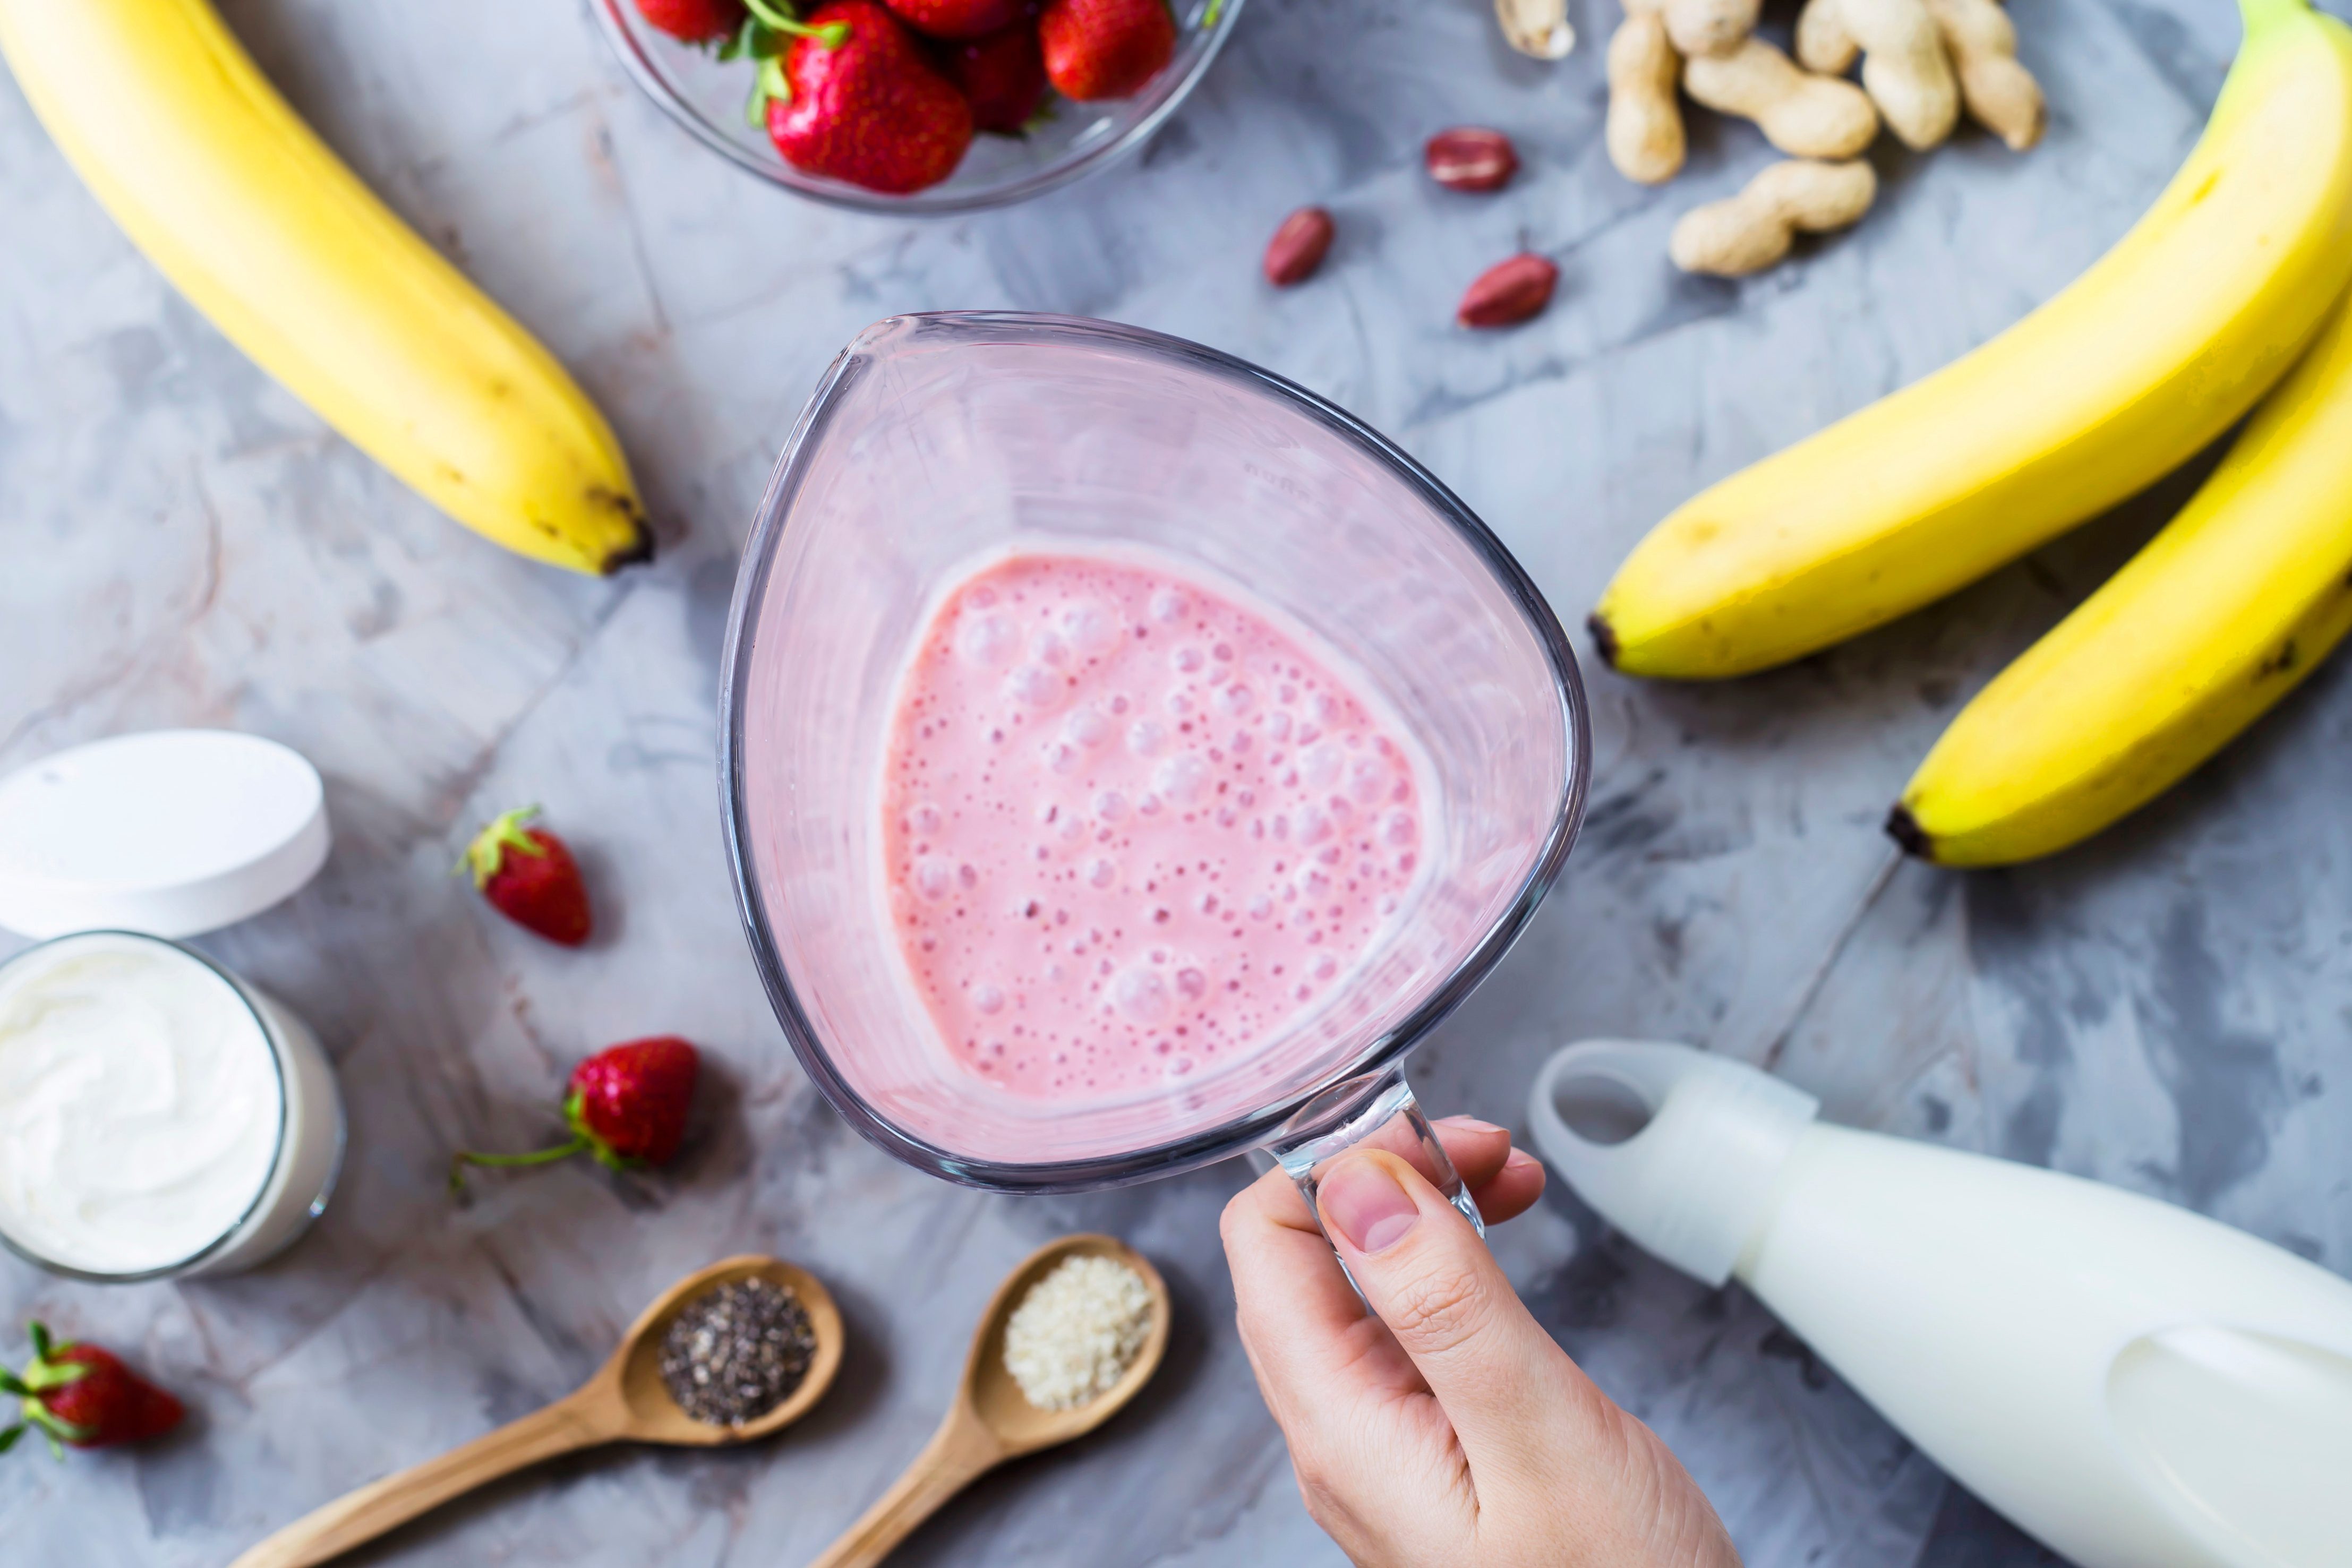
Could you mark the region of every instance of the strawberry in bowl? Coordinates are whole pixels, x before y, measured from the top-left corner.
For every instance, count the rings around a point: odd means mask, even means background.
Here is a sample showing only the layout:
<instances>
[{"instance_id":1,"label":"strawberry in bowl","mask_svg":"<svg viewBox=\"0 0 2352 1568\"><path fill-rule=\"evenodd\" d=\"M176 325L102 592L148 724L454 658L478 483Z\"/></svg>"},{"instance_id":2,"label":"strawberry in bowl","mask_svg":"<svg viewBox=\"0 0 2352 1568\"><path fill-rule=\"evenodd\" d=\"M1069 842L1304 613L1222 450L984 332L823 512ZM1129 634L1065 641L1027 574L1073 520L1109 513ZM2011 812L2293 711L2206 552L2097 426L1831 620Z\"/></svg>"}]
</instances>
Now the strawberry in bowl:
<instances>
[{"instance_id":1,"label":"strawberry in bowl","mask_svg":"<svg viewBox=\"0 0 2352 1568\"><path fill-rule=\"evenodd\" d=\"M1176 41L1176 27L1164 0L1050 0L1038 24L1047 78L1064 96L1081 101L1128 97L1141 89L1171 59Z\"/></svg>"},{"instance_id":2,"label":"strawberry in bowl","mask_svg":"<svg viewBox=\"0 0 2352 1568\"><path fill-rule=\"evenodd\" d=\"M591 6L638 83L706 145L771 182L834 204L869 210L937 213L977 210L1036 194L1105 165L1140 144L1199 79L1229 29L1241 0L591 0Z\"/></svg>"},{"instance_id":3,"label":"strawberry in bowl","mask_svg":"<svg viewBox=\"0 0 2352 1568\"><path fill-rule=\"evenodd\" d=\"M888 6L910 27L931 37L950 40L976 39L1012 27L1026 19L1034 24L1027 0L887 0Z\"/></svg>"},{"instance_id":4,"label":"strawberry in bowl","mask_svg":"<svg viewBox=\"0 0 2352 1568\"><path fill-rule=\"evenodd\" d=\"M1041 47L1034 25L1024 21L992 34L953 45L947 57L948 71L971 105L976 131L1009 135L1023 135L1037 117L1049 89Z\"/></svg>"},{"instance_id":5,"label":"strawberry in bowl","mask_svg":"<svg viewBox=\"0 0 2352 1568\"><path fill-rule=\"evenodd\" d=\"M744 24L746 15L741 0L637 0L638 9L647 23L681 42L698 45L718 43L735 36Z\"/></svg>"},{"instance_id":6,"label":"strawberry in bowl","mask_svg":"<svg viewBox=\"0 0 2352 1568\"><path fill-rule=\"evenodd\" d=\"M887 193L908 193L943 181L960 163L974 132L972 108L958 87L931 62L891 8L873 0L831 0L817 9L784 53L784 93L770 96L764 108L768 131L780 154L797 168Z\"/></svg>"}]
</instances>

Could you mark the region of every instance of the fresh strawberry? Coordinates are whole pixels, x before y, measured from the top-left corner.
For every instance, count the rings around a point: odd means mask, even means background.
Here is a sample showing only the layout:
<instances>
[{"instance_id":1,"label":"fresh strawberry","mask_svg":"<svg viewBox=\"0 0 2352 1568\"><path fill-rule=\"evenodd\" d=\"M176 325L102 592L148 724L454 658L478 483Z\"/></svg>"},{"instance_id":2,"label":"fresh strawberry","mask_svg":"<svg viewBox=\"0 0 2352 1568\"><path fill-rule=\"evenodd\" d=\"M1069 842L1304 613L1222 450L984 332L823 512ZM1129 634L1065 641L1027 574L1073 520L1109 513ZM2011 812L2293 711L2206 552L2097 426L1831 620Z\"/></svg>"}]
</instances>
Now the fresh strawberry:
<instances>
[{"instance_id":1,"label":"fresh strawberry","mask_svg":"<svg viewBox=\"0 0 2352 1568\"><path fill-rule=\"evenodd\" d=\"M931 37L957 40L976 39L1009 27L1023 18L1027 0L886 0L890 9L910 26Z\"/></svg>"},{"instance_id":2,"label":"fresh strawberry","mask_svg":"<svg viewBox=\"0 0 2352 1568\"><path fill-rule=\"evenodd\" d=\"M1035 26L1024 21L989 36L953 46L948 60L949 70L971 105L974 124L979 131L1013 134L1022 133L1037 112L1047 85Z\"/></svg>"},{"instance_id":3,"label":"fresh strawberry","mask_svg":"<svg viewBox=\"0 0 2352 1568\"><path fill-rule=\"evenodd\" d=\"M698 1055L693 1044L675 1035L647 1038L611 1047L583 1061L570 1076L565 1117L600 1162L616 1169L630 1164L664 1164L674 1157L680 1145L698 1071Z\"/></svg>"},{"instance_id":4,"label":"fresh strawberry","mask_svg":"<svg viewBox=\"0 0 2352 1568\"><path fill-rule=\"evenodd\" d=\"M892 12L876 0L832 0L814 12L785 54L783 72L790 97L771 99L766 110L769 133L780 153L795 167L887 193L906 193L934 184L954 171L973 136L973 113L960 90L926 59L916 41Z\"/></svg>"},{"instance_id":5,"label":"fresh strawberry","mask_svg":"<svg viewBox=\"0 0 2352 1568\"><path fill-rule=\"evenodd\" d=\"M746 14L741 0L635 0L640 14L649 25L682 41L692 44L706 44L722 41L733 36L741 27Z\"/></svg>"},{"instance_id":6,"label":"fresh strawberry","mask_svg":"<svg viewBox=\"0 0 2352 1568\"><path fill-rule=\"evenodd\" d=\"M7 1449L28 1429L38 1428L47 1437L53 1450L61 1454L64 1444L86 1448L152 1439L173 1429L185 1414L179 1400L132 1373L112 1354L93 1344L73 1343L53 1348L46 1327L35 1322L28 1328L35 1356L20 1375L0 1371L0 1391L20 1397L23 1419L0 1434L0 1452Z\"/></svg>"},{"instance_id":7,"label":"fresh strawberry","mask_svg":"<svg viewBox=\"0 0 2352 1568\"><path fill-rule=\"evenodd\" d=\"M520 1166L549 1163L584 1152L612 1170L667 1163L675 1155L682 1139L698 1070L698 1055L694 1045L677 1036L661 1036L614 1045L580 1061L570 1077L562 1111L573 1137L563 1145L522 1155L458 1154L452 1164L451 1186L461 1187L463 1166Z\"/></svg>"},{"instance_id":8,"label":"fresh strawberry","mask_svg":"<svg viewBox=\"0 0 2352 1568\"><path fill-rule=\"evenodd\" d=\"M592 933L592 916L584 883L568 847L557 836L542 829L521 826L540 810L534 805L501 814L473 840L458 870L468 870L489 903L510 920L553 942L574 947L585 943Z\"/></svg>"},{"instance_id":9,"label":"fresh strawberry","mask_svg":"<svg viewBox=\"0 0 2352 1568\"><path fill-rule=\"evenodd\" d=\"M1121 98L1136 93L1172 58L1177 27L1164 0L1049 0L1038 24L1045 69L1052 85L1066 97L1078 100Z\"/></svg>"}]
</instances>

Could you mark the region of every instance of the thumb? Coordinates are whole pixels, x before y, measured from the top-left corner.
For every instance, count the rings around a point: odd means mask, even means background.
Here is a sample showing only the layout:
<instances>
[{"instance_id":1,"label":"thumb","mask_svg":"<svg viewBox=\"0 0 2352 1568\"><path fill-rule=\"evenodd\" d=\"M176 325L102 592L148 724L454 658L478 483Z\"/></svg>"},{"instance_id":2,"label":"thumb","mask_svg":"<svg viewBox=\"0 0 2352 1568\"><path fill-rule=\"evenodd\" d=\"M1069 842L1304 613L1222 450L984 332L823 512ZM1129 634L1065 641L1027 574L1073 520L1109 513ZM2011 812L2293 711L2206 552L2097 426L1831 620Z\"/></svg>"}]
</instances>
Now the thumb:
<instances>
[{"instance_id":1,"label":"thumb","mask_svg":"<svg viewBox=\"0 0 2352 1568\"><path fill-rule=\"evenodd\" d=\"M1468 1220L1407 1162L1386 1152L1360 1150L1342 1156L1323 1176L1316 1195L1324 1227L1368 1301L1416 1366L1454 1427L1474 1473L1497 1478L1525 1469L1534 1453L1580 1430L1591 1434L1606 1400L1535 1321Z\"/></svg>"}]
</instances>

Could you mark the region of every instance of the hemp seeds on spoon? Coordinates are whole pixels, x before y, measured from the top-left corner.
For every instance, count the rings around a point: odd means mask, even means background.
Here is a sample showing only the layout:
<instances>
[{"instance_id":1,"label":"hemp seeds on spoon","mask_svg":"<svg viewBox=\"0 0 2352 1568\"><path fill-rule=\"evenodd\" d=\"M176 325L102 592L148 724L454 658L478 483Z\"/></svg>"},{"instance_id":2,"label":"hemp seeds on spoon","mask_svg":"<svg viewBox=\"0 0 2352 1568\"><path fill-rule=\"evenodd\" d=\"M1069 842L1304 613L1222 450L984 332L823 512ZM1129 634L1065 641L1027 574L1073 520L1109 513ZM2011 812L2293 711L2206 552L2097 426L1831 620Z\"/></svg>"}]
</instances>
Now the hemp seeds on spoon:
<instances>
[{"instance_id":1,"label":"hemp seeds on spoon","mask_svg":"<svg viewBox=\"0 0 2352 1568\"><path fill-rule=\"evenodd\" d=\"M1030 1404L1042 1410L1070 1410L1090 1403L1117 1385L1139 1355L1150 1330L1154 1302L1150 1286L1135 1270L1111 1257L1083 1255L1070 1257L1029 1289L1007 1322L1003 1341L1004 1364Z\"/></svg>"}]
</instances>

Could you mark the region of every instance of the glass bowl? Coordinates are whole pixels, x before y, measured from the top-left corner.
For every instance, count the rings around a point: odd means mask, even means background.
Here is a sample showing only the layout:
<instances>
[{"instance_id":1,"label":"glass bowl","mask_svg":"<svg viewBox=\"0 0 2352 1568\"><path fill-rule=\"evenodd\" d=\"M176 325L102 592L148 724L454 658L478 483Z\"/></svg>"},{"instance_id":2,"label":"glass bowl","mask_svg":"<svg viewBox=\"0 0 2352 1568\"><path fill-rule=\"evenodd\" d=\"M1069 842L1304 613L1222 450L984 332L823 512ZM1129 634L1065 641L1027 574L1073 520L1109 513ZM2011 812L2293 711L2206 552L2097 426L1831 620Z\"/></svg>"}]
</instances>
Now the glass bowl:
<instances>
[{"instance_id":1,"label":"glass bowl","mask_svg":"<svg viewBox=\"0 0 2352 1568\"><path fill-rule=\"evenodd\" d=\"M878 193L793 168L777 154L763 128L750 123L743 110L753 86L750 62L720 62L709 51L678 42L642 20L633 0L591 0L591 10L627 73L667 115L709 150L770 183L830 204L877 213L945 214L995 208L1027 200L1108 167L1143 144L1194 89L1234 26L1244 0L1172 0L1179 33L1173 58L1142 92L1131 99L1085 103L1050 97L1051 118L1021 138L979 133L957 171L938 185L903 196Z\"/></svg>"},{"instance_id":2,"label":"glass bowl","mask_svg":"<svg viewBox=\"0 0 2352 1568\"><path fill-rule=\"evenodd\" d=\"M897 317L867 329L832 365L781 456L739 570L721 681L720 764L725 828L740 909L759 969L787 1038L819 1088L860 1132L895 1155L953 1181L1002 1190L1069 1190L1142 1180L1285 1140L1330 1152L1336 1128L1352 1142L1405 1107L1395 1064L1499 959L1550 886L1582 815L1589 757L1584 701L1567 637L1532 583L1490 532L1433 477L1376 432L1312 393L1220 352L1138 329L1059 317L974 313ZM931 605L979 559L1020 547L1152 554L1207 580L1234 585L1338 654L1412 737L1428 764L1423 869L1410 904L1337 997L1240 1060L1119 1098L1066 1104L1014 1095L951 1061L905 969L885 900L880 806L884 751L898 680Z\"/></svg>"}]
</instances>

